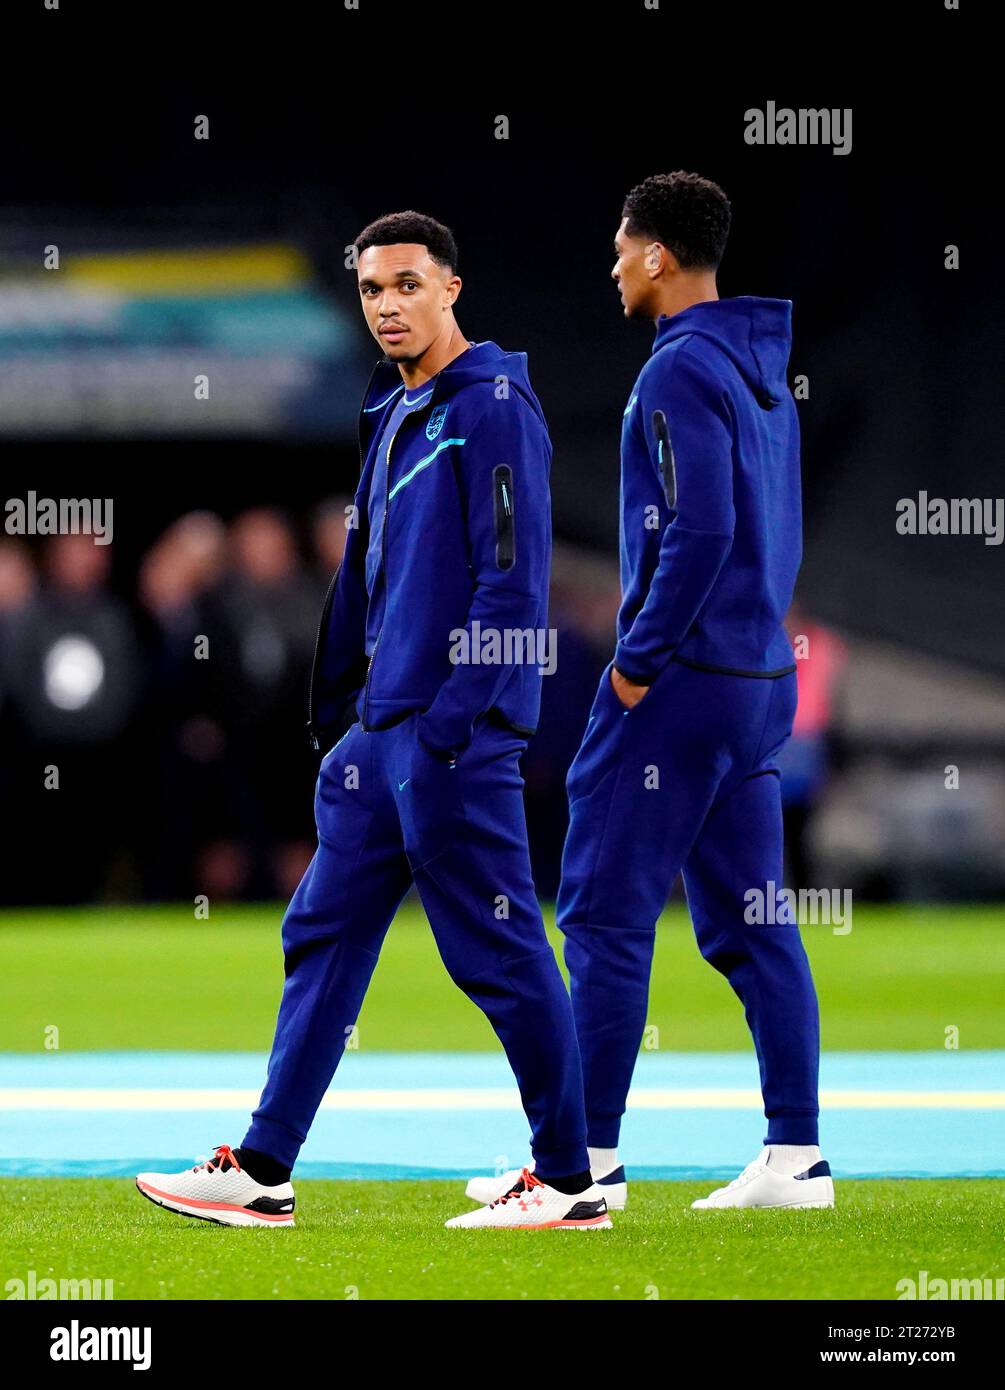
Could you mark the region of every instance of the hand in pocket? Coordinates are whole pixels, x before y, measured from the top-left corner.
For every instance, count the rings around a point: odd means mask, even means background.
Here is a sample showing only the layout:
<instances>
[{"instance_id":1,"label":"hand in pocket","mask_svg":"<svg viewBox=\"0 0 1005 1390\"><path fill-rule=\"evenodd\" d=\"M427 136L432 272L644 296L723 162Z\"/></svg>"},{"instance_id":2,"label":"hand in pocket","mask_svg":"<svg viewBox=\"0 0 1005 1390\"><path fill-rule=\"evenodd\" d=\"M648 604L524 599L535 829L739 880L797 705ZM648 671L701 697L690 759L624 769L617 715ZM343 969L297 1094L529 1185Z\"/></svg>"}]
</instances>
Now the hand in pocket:
<instances>
[{"instance_id":1,"label":"hand in pocket","mask_svg":"<svg viewBox=\"0 0 1005 1390\"><path fill-rule=\"evenodd\" d=\"M404 773L399 773L397 794L406 850L414 868L428 861L450 846L462 823L459 764L439 757L417 736L415 720L411 718L403 727L407 732L407 753L403 761Z\"/></svg>"},{"instance_id":2,"label":"hand in pocket","mask_svg":"<svg viewBox=\"0 0 1005 1390\"><path fill-rule=\"evenodd\" d=\"M610 683L620 703L629 709L634 708L646 695L652 687L637 684L628 680L612 665L610 671Z\"/></svg>"}]
</instances>

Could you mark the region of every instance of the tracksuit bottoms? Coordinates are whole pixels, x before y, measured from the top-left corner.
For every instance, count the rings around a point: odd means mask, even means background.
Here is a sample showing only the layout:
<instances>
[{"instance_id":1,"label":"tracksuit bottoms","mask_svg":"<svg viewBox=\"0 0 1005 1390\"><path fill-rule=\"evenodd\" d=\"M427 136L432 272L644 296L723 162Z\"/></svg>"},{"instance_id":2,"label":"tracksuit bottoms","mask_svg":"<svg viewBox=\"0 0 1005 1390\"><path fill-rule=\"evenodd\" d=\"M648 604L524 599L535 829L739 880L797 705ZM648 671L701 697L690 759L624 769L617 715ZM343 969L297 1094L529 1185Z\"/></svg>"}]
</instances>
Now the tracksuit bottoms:
<instances>
[{"instance_id":1,"label":"tracksuit bottoms","mask_svg":"<svg viewBox=\"0 0 1005 1390\"><path fill-rule=\"evenodd\" d=\"M581 1068L569 996L545 932L530 869L519 759L527 741L483 718L476 723L473 740L453 766L431 753L415 734L415 714L390 728L365 733L357 722L322 761L314 797L319 846L283 917L285 981L265 1088L242 1145L270 1155L292 1168L355 1024L387 929L405 893L414 881L446 969L458 985L484 1011L505 1049L530 1123L535 1171L544 1179L588 1171Z\"/></svg>"},{"instance_id":2,"label":"tracksuit bottoms","mask_svg":"<svg viewBox=\"0 0 1005 1390\"><path fill-rule=\"evenodd\" d=\"M746 920L757 903L747 893L783 883L783 843L779 772L773 759L790 733L796 706L796 674L768 678L712 673L671 660L636 706L627 711L610 684L610 665L603 674L581 747L567 777L571 822L564 850L558 909L583 1068L589 1146L616 1148L632 1073L644 1033L656 922L680 871L700 952L728 981L742 1003L756 1049L767 1120L766 1144L815 1145L818 1141L819 1022L816 995L797 924L760 925Z\"/></svg>"}]
</instances>

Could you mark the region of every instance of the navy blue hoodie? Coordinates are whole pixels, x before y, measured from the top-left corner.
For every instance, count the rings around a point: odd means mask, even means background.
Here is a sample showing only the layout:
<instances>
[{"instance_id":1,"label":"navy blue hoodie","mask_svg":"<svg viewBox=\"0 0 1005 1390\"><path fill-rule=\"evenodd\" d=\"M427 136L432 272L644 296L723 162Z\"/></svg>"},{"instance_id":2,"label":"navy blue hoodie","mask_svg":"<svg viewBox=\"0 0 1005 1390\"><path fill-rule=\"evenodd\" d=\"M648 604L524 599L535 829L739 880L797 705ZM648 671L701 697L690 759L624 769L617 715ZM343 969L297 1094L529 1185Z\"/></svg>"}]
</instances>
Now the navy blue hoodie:
<instances>
[{"instance_id":1,"label":"navy blue hoodie","mask_svg":"<svg viewBox=\"0 0 1005 1390\"><path fill-rule=\"evenodd\" d=\"M525 353L507 353L489 341L473 345L438 373L429 402L406 417L390 443L381 567L386 597L384 619L369 664L364 649L368 600L365 571L370 487L383 428L404 386L397 366L386 359L376 364L361 410L359 432L362 470L342 564L332 582L321 619L311 684L310 729L316 749L335 739L354 696L363 729L381 729L419 710L418 737L442 756L459 753L471 740L474 720L486 714L529 736L535 729L539 710L541 676L531 636L546 625L551 543L549 478L551 447L541 406L529 383ZM463 652L462 628L471 635L470 650L481 652L490 633L527 634L527 641L511 640L500 653L513 659L461 663L450 658Z\"/></svg>"},{"instance_id":2,"label":"navy blue hoodie","mask_svg":"<svg viewBox=\"0 0 1005 1390\"><path fill-rule=\"evenodd\" d=\"M699 303L677 314L659 318L652 355L639 375L624 415L621 454L621 597L615 665L624 676L643 685L652 683L670 660L738 674L768 676L794 670L792 649L782 624L791 600L801 557L801 509L798 419L785 374L791 345L791 301L739 296Z\"/></svg>"}]
</instances>

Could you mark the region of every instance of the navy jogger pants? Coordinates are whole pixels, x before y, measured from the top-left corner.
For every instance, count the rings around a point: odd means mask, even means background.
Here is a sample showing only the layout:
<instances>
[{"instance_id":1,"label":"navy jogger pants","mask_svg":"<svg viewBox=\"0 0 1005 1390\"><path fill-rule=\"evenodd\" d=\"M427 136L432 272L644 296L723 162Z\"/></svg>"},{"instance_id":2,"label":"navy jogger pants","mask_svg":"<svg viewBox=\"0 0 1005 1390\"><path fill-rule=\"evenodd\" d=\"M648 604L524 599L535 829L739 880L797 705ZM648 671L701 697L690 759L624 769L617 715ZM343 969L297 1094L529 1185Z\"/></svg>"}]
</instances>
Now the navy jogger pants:
<instances>
[{"instance_id":1,"label":"navy jogger pants","mask_svg":"<svg viewBox=\"0 0 1005 1390\"><path fill-rule=\"evenodd\" d=\"M484 1011L502 1043L515 1074L531 1128L535 1169L544 1179L588 1170L581 1070L569 996L543 926L530 869L519 760L526 740L482 719L472 741L453 767L429 752L416 736L414 715L391 728L364 733L356 723L322 761L314 800L319 846L283 918L285 981L266 1086L242 1145L267 1153L291 1168L339 1062L368 987L386 931L406 891L414 881L444 963L455 982Z\"/></svg>"},{"instance_id":2,"label":"navy jogger pants","mask_svg":"<svg viewBox=\"0 0 1005 1390\"><path fill-rule=\"evenodd\" d=\"M744 920L752 901L746 893L783 884L783 846L779 775L773 758L790 733L796 705L796 674L767 679L713 673L670 662L637 705L627 711L610 684L610 665L603 673L582 746L569 772L570 825L564 851L558 907L583 1068L589 1145L615 1148L630 1082L645 1029L655 926L680 871L701 955L727 978L743 1005L757 1055L768 1127L765 1143L808 1145L817 1144L819 1037L817 1001L805 951L797 924L757 925Z\"/></svg>"}]
</instances>

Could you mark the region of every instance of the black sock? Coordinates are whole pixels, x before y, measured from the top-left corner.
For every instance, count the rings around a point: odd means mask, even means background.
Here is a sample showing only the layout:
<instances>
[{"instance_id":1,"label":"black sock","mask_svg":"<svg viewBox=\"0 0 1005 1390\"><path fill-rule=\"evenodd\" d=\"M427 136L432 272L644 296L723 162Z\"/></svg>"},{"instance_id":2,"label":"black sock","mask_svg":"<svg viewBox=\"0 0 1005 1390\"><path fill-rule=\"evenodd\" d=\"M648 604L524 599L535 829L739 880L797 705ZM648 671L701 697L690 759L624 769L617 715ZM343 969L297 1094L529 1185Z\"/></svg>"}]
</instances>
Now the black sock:
<instances>
[{"instance_id":1,"label":"black sock","mask_svg":"<svg viewBox=\"0 0 1005 1390\"><path fill-rule=\"evenodd\" d=\"M273 1186L289 1182L291 1175L291 1169L286 1167L270 1156L250 1148L240 1147L232 1151L241 1167L256 1182L265 1186Z\"/></svg>"},{"instance_id":2,"label":"black sock","mask_svg":"<svg viewBox=\"0 0 1005 1390\"><path fill-rule=\"evenodd\" d=\"M540 1179L547 1185L567 1195L574 1195L586 1190L592 1185L593 1179L589 1169L579 1173L562 1177L549 1177Z\"/></svg>"}]
</instances>

